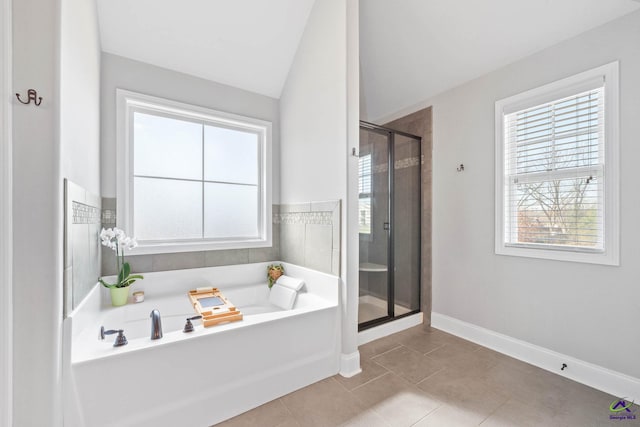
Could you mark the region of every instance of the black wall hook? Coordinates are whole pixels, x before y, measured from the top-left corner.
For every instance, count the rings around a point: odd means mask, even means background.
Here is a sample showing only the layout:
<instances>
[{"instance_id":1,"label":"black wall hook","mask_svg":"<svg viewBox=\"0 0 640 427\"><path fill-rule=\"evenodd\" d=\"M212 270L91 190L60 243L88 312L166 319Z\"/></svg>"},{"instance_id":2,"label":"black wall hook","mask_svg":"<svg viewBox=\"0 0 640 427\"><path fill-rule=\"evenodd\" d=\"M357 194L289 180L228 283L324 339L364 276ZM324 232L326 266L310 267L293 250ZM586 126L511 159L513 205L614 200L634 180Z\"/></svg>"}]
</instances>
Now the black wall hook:
<instances>
[{"instance_id":1,"label":"black wall hook","mask_svg":"<svg viewBox=\"0 0 640 427\"><path fill-rule=\"evenodd\" d=\"M31 103L32 100L36 106L40 106L40 105L42 101L42 97L38 97L35 89L28 89L27 94L27 101L23 101L20 97L20 93L16 93L16 96L19 101L23 104L27 105Z\"/></svg>"},{"instance_id":2,"label":"black wall hook","mask_svg":"<svg viewBox=\"0 0 640 427\"><path fill-rule=\"evenodd\" d=\"M464 166L463 164L459 164L461 165L455 169L459 172L465 171L464 170Z\"/></svg>"}]
</instances>

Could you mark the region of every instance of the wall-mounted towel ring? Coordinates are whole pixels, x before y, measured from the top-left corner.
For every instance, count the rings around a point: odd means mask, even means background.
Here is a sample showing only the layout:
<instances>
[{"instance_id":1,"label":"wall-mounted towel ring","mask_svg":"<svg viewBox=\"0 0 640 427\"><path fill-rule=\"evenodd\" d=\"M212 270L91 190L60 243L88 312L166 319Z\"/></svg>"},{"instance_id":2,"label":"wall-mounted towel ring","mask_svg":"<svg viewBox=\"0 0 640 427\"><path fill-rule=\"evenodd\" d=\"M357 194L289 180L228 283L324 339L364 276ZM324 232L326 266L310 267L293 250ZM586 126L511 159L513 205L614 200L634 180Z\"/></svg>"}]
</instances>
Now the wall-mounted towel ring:
<instances>
[{"instance_id":1,"label":"wall-mounted towel ring","mask_svg":"<svg viewBox=\"0 0 640 427\"><path fill-rule=\"evenodd\" d=\"M465 171L464 170L464 165L462 163L459 165L460 166L455 169L459 172Z\"/></svg>"},{"instance_id":2,"label":"wall-mounted towel ring","mask_svg":"<svg viewBox=\"0 0 640 427\"><path fill-rule=\"evenodd\" d=\"M27 101L23 101L20 97L20 93L16 93L16 96L19 101L23 104L27 105L31 103L32 100L36 106L40 106L40 105L42 101L42 97L38 97L35 89L28 89L27 94Z\"/></svg>"}]
</instances>

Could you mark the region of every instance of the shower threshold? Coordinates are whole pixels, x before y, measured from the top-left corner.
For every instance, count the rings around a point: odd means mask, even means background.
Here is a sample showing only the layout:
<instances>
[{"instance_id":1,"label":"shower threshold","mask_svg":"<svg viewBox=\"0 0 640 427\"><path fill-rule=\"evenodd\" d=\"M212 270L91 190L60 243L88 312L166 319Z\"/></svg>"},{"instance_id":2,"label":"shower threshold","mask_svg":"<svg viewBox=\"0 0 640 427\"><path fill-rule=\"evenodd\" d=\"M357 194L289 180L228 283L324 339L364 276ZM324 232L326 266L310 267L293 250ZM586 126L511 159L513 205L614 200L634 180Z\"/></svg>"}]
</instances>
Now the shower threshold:
<instances>
[{"instance_id":1,"label":"shower threshold","mask_svg":"<svg viewBox=\"0 0 640 427\"><path fill-rule=\"evenodd\" d=\"M377 319L383 318L388 315L387 311L388 309L387 300L369 295L364 295L359 297L358 322L360 324ZM396 316L400 316L411 312L412 310L400 304L395 304L394 307Z\"/></svg>"}]
</instances>

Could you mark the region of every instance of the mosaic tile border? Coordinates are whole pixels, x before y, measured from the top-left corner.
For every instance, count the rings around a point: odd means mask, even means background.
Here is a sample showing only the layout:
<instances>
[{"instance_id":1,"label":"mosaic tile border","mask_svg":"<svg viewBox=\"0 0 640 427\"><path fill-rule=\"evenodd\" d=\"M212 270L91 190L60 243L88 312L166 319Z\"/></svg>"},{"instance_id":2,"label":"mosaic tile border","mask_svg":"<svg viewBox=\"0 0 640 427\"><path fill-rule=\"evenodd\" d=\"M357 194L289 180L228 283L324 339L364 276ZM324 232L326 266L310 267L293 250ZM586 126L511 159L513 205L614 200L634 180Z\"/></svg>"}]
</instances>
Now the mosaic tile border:
<instances>
[{"instance_id":1,"label":"mosaic tile border","mask_svg":"<svg viewBox=\"0 0 640 427\"><path fill-rule=\"evenodd\" d=\"M278 214L278 219L274 219L277 223L290 225L291 224L306 224L329 225L329 226L333 225L333 212L327 211L323 211L321 212L298 212L282 213Z\"/></svg>"},{"instance_id":2,"label":"mosaic tile border","mask_svg":"<svg viewBox=\"0 0 640 427\"><path fill-rule=\"evenodd\" d=\"M102 223L105 227L110 228L114 227L116 224L116 211L112 209L103 209L102 214Z\"/></svg>"},{"instance_id":3,"label":"mosaic tile border","mask_svg":"<svg viewBox=\"0 0 640 427\"><path fill-rule=\"evenodd\" d=\"M72 201L72 224L100 224L102 219L101 216L101 212L100 208L99 208L74 201Z\"/></svg>"},{"instance_id":4,"label":"mosaic tile border","mask_svg":"<svg viewBox=\"0 0 640 427\"><path fill-rule=\"evenodd\" d=\"M422 155L421 157L415 156L395 161L394 164L394 169L397 170L403 169L420 165L420 164L424 164L424 156ZM389 164L385 163L374 165L372 169L373 173L383 173L388 171L388 165Z\"/></svg>"}]
</instances>

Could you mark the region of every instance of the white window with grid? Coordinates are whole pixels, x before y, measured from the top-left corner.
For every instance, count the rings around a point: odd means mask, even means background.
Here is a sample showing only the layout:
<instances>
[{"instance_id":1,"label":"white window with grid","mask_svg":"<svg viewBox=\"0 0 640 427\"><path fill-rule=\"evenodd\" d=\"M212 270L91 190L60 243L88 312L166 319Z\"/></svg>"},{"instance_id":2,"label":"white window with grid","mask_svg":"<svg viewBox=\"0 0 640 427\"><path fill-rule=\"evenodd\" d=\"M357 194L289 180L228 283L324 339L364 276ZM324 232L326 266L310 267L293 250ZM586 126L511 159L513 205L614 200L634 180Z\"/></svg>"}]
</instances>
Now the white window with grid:
<instances>
[{"instance_id":1,"label":"white window with grid","mask_svg":"<svg viewBox=\"0 0 640 427\"><path fill-rule=\"evenodd\" d=\"M496 108L496 253L500 254L615 265L619 264L618 223L618 66L617 62L498 101Z\"/></svg>"},{"instance_id":2,"label":"white window with grid","mask_svg":"<svg viewBox=\"0 0 640 427\"><path fill-rule=\"evenodd\" d=\"M271 246L271 141L271 123L122 90L118 90L118 170L117 221L119 226L138 239L139 245L133 253L159 253Z\"/></svg>"}]
</instances>

